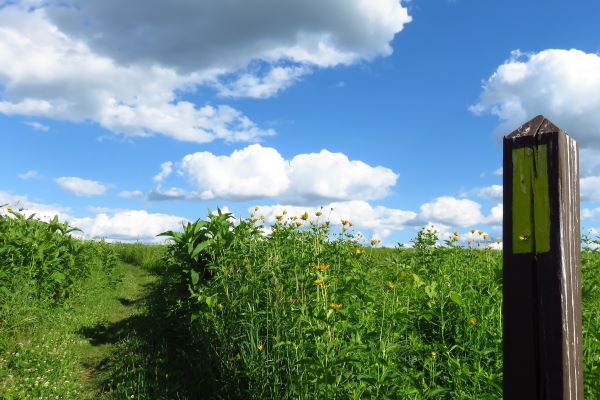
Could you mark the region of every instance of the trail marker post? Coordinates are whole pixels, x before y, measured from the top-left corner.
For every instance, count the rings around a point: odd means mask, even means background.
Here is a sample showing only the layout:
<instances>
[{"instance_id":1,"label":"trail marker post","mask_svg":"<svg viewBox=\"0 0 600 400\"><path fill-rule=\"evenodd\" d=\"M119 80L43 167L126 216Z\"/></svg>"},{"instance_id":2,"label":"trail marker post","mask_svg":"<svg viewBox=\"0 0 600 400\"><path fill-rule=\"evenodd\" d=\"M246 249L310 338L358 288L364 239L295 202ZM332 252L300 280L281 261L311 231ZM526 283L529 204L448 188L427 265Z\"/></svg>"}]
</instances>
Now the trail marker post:
<instances>
[{"instance_id":1,"label":"trail marker post","mask_svg":"<svg viewBox=\"0 0 600 400\"><path fill-rule=\"evenodd\" d=\"M503 309L504 400L539 400L544 399L583 400L580 244L578 149L575 141L541 114L525 124L504 138L503 173Z\"/></svg>"}]
</instances>

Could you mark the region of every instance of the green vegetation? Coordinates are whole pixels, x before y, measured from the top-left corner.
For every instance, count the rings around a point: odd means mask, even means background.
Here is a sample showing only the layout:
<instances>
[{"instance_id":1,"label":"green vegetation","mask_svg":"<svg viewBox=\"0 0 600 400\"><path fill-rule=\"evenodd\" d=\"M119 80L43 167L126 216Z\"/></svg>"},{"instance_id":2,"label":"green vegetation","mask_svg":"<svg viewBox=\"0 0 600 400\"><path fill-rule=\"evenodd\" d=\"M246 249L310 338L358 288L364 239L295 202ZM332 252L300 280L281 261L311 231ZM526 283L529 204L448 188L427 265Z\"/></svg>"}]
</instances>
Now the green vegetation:
<instances>
[{"instance_id":1,"label":"green vegetation","mask_svg":"<svg viewBox=\"0 0 600 400\"><path fill-rule=\"evenodd\" d=\"M0 399L46 398L51 399L386 399L501 399L501 253L487 248L488 240L482 235L466 249L457 246L455 238L438 247L435 231L420 230L411 249L379 249L352 232L350 221L344 221L343 230L333 232L322 216L282 216L268 235L256 217L234 222L229 214L218 212L207 219L185 225L182 232L165 232L172 240L169 246L82 241L69 237L70 227L55 220L48 224L13 213L0 219ZM587 398L598 398L600 391L600 253L597 242L587 240L588 248L582 252L585 389Z\"/></svg>"}]
</instances>

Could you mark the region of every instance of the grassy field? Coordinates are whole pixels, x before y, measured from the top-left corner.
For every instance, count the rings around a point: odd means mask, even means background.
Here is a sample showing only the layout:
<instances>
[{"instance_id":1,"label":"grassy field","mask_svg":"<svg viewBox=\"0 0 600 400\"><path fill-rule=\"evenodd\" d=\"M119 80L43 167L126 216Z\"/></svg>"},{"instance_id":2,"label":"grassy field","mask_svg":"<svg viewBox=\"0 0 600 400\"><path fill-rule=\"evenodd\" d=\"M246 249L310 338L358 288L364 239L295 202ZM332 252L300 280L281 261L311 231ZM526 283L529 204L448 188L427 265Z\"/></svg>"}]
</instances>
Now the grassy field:
<instances>
[{"instance_id":1,"label":"grassy field","mask_svg":"<svg viewBox=\"0 0 600 400\"><path fill-rule=\"evenodd\" d=\"M321 215L280 216L280 222L265 236L259 215L234 223L227 214L218 213L188 226L181 232L166 232L173 239L168 247L137 244L110 244L70 239L67 225L46 224L17 217L0 217L0 249L3 253L0 276L0 399L45 398L70 399L386 399L501 399L502 367L501 338L501 253L488 248L488 240L482 235L467 248L458 247L455 238L438 247L435 232L422 229L413 240L412 249L382 249L353 233L350 221L339 231L332 231ZM587 249L582 252L585 389L587 398L600 398L600 251Z\"/></svg>"}]
</instances>

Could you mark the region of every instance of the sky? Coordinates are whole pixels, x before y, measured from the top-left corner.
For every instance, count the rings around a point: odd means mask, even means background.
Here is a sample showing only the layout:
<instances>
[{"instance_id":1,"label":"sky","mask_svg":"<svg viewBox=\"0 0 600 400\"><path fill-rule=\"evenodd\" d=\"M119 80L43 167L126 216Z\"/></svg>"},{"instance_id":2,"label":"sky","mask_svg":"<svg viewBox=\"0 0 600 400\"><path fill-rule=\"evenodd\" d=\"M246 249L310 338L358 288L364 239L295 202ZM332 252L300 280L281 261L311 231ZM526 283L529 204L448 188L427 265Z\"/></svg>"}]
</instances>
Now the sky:
<instances>
[{"instance_id":1,"label":"sky","mask_svg":"<svg viewBox=\"0 0 600 400\"><path fill-rule=\"evenodd\" d=\"M578 141L581 159L582 232L600 236L600 26L598 1L470 0L185 0L171 1L147 0L0 0L0 205L7 204L43 218L55 215L82 229L85 237L157 243L160 232L181 227L182 222L205 218L209 210L223 209L245 218L257 207L269 226L285 209L288 216L321 210L337 230L343 218L353 222L353 230L390 246L410 242L420 227L433 225L443 239L456 229L464 240L472 239L471 228L487 232L490 242L501 238L502 210L502 137L541 113Z\"/></svg>"}]
</instances>

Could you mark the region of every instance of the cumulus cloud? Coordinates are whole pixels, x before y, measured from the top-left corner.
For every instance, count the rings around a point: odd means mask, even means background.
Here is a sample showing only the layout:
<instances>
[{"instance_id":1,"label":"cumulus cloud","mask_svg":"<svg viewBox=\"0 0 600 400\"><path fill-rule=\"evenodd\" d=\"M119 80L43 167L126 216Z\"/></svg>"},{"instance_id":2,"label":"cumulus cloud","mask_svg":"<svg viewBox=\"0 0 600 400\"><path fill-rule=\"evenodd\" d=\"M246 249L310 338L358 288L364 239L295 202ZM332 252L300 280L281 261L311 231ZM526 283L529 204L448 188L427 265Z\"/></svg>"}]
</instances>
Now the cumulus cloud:
<instances>
[{"instance_id":1,"label":"cumulus cloud","mask_svg":"<svg viewBox=\"0 0 600 400\"><path fill-rule=\"evenodd\" d=\"M93 217L72 218L70 222L81 229L86 237L97 238L107 238L115 240L137 240L147 242L161 242L165 240L164 238L157 238L156 235L168 230L179 230L181 227L181 223L187 221L185 218L172 215L156 213L149 213L144 210L118 210L111 214L105 213L100 213Z\"/></svg>"},{"instance_id":2,"label":"cumulus cloud","mask_svg":"<svg viewBox=\"0 0 600 400\"><path fill-rule=\"evenodd\" d=\"M44 220L48 220L57 215L61 219L67 219L70 217L69 212L69 208L53 204L45 204L29 200L26 196L15 195L5 191L0 191L0 205L4 205L6 204L16 210L23 209L22 213L28 216L34 213L36 218Z\"/></svg>"},{"instance_id":3,"label":"cumulus cloud","mask_svg":"<svg viewBox=\"0 0 600 400\"><path fill-rule=\"evenodd\" d=\"M22 213L28 216L35 213L35 218L47 221L56 216L62 221L67 221L71 225L83 231L79 233L74 231L75 236L86 238L104 238L112 240L137 240L147 242L162 242L166 239L156 237L159 233L169 230L180 230L182 221L186 223L187 219L179 216L159 213L150 213L145 210L112 210L100 207L89 207L96 215L89 217L78 217L71 214L70 209L59 205L41 203L29 200L26 196L15 195L5 191L0 191L0 205L7 204L14 209L22 209Z\"/></svg>"},{"instance_id":4,"label":"cumulus cloud","mask_svg":"<svg viewBox=\"0 0 600 400\"><path fill-rule=\"evenodd\" d=\"M55 182L64 190L81 197L85 197L96 196L104 194L107 189L106 185L96 181L81 178L77 177L60 177L55 179Z\"/></svg>"},{"instance_id":5,"label":"cumulus cloud","mask_svg":"<svg viewBox=\"0 0 600 400\"><path fill-rule=\"evenodd\" d=\"M534 53L512 52L511 57L494 72L490 78L485 81L479 102L470 108L475 114L490 113L499 117L501 123L497 130L500 134L507 134L538 114L543 114L575 138L582 147L600 149L600 115L597 111L600 107L600 55L576 50L549 49Z\"/></svg>"},{"instance_id":6,"label":"cumulus cloud","mask_svg":"<svg viewBox=\"0 0 600 400\"><path fill-rule=\"evenodd\" d=\"M325 2L314 0L297 1L265 0L254 2L239 0L224 2L181 1L167 6L161 0L133 0L126 3L116 0L68 1L48 10L49 19L65 33L81 40L94 50L123 64L156 64L168 66L184 73L206 69L233 70L247 65L254 60L273 62L289 60L295 63L332 66L392 53L390 42L411 18L398 0L367 1L363 0L333 0Z\"/></svg>"},{"instance_id":7,"label":"cumulus cloud","mask_svg":"<svg viewBox=\"0 0 600 400\"><path fill-rule=\"evenodd\" d=\"M182 188L172 187L165 189L159 186L154 189L148 193L147 199L151 201L177 200L189 199L193 199L197 197L195 193L191 193Z\"/></svg>"},{"instance_id":8,"label":"cumulus cloud","mask_svg":"<svg viewBox=\"0 0 600 400\"><path fill-rule=\"evenodd\" d=\"M472 226L484 222L485 218L481 212L481 205L469 199L459 199L449 196L443 196L435 199L434 201L421 205L420 210L420 217L425 220L452 226L461 226L459 227Z\"/></svg>"},{"instance_id":9,"label":"cumulus cloud","mask_svg":"<svg viewBox=\"0 0 600 400\"><path fill-rule=\"evenodd\" d=\"M124 3L116 0L67 1L61 2L10 2L0 8L0 61L0 113L74 121L92 121L114 132L132 136L165 135L178 140L203 143L218 139L229 141L255 141L274 134L273 129L264 129L238 110L226 105L200 105L181 99L181 93L191 93L205 86L213 86L221 97L269 97L286 88L314 69L345 65L392 54L391 41L411 18L398 0L382 0L375 2L360 0L307 1L215 2L186 1L166 4L158 0L135 0ZM32 127L43 128L41 124L32 122Z\"/></svg>"},{"instance_id":10,"label":"cumulus cloud","mask_svg":"<svg viewBox=\"0 0 600 400\"><path fill-rule=\"evenodd\" d=\"M317 204L325 202L347 200L369 200L383 198L395 184L398 177L392 170L379 166L373 167L361 161L351 160L343 153L334 153L324 150L318 153L299 154L286 161L276 149L255 144L234 152L230 155L218 156L208 152L199 152L185 156L182 161L180 171L194 184L198 197L202 199L220 199L238 201L279 197L290 203L297 204Z\"/></svg>"},{"instance_id":11,"label":"cumulus cloud","mask_svg":"<svg viewBox=\"0 0 600 400\"><path fill-rule=\"evenodd\" d=\"M118 194L119 197L126 198L136 198L143 197L144 195L144 193L142 191L138 190L134 190L132 191L120 191Z\"/></svg>"},{"instance_id":12,"label":"cumulus cloud","mask_svg":"<svg viewBox=\"0 0 600 400\"><path fill-rule=\"evenodd\" d=\"M356 227L370 230L379 238L385 238L395 231L402 230L414 220L417 214L411 211L389 208L382 206L373 206L366 201L354 200L353 201L337 202L332 202L322 207L305 207L290 205L283 205L279 204L275 205L259 207L257 214L265 216L268 223L275 223L277 215L282 215L284 210L286 211L288 216L299 216L306 212L314 216L316 211L320 211L324 214L321 218L322 221L330 221L332 225L341 225L342 219L351 221ZM255 209L251 208L250 213Z\"/></svg>"}]
</instances>

